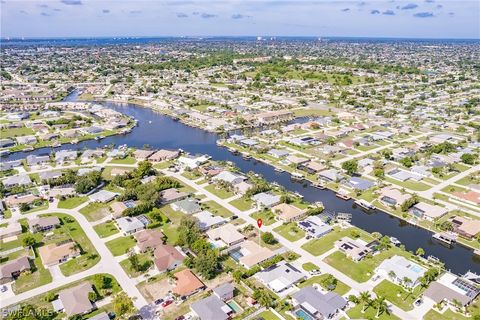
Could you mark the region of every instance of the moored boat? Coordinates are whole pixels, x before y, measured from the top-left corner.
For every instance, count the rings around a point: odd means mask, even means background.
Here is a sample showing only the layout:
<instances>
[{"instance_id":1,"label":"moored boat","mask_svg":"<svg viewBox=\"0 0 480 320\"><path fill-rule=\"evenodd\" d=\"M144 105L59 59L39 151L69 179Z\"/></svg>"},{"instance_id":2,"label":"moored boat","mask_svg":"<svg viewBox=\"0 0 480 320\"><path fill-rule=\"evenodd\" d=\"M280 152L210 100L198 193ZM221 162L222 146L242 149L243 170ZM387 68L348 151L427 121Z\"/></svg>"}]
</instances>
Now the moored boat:
<instances>
[{"instance_id":1,"label":"moored boat","mask_svg":"<svg viewBox=\"0 0 480 320\"><path fill-rule=\"evenodd\" d=\"M357 200L356 199L355 204L356 204L361 207L367 210L373 210L376 208L372 204L365 200L361 199Z\"/></svg>"},{"instance_id":2,"label":"moored boat","mask_svg":"<svg viewBox=\"0 0 480 320\"><path fill-rule=\"evenodd\" d=\"M454 244L456 241L456 235L452 233L446 232L442 232L444 233L436 233L432 235L432 238L442 243L450 246Z\"/></svg>"}]
</instances>

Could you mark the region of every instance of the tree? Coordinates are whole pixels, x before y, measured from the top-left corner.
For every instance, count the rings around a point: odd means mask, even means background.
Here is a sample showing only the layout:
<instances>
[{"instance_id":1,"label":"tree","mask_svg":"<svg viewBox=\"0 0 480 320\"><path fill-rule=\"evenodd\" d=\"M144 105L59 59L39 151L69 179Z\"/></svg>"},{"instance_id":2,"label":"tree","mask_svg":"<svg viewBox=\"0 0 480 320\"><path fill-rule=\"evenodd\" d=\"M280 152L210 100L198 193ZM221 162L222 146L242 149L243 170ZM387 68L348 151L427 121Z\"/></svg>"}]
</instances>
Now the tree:
<instances>
[{"instance_id":1,"label":"tree","mask_svg":"<svg viewBox=\"0 0 480 320\"><path fill-rule=\"evenodd\" d=\"M210 249L201 252L195 260L195 268L204 278L209 279L214 278L218 271L220 267L219 255L217 250Z\"/></svg>"},{"instance_id":2,"label":"tree","mask_svg":"<svg viewBox=\"0 0 480 320\"><path fill-rule=\"evenodd\" d=\"M389 237L387 236L382 236L384 237L380 238L378 247L382 250L387 249L391 246L391 241Z\"/></svg>"},{"instance_id":3,"label":"tree","mask_svg":"<svg viewBox=\"0 0 480 320\"><path fill-rule=\"evenodd\" d=\"M261 236L262 241L267 244L275 244L277 241L271 232L264 232Z\"/></svg>"},{"instance_id":4,"label":"tree","mask_svg":"<svg viewBox=\"0 0 480 320\"><path fill-rule=\"evenodd\" d=\"M46 302L50 302L54 301L57 297L57 295L55 293L50 291L51 292L48 292L45 296L45 298L44 298Z\"/></svg>"},{"instance_id":5,"label":"tree","mask_svg":"<svg viewBox=\"0 0 480 320\"><path fill-rule=\"evenodd\" d=\"M475 161L475 156L469 153L466 153L462 154L460 158L461 158L462 162L466 164L473 165Z\"/></svg>"},{"instance_id":6,"label":"tree","mask_svg":"<svg viewBox=\"0 0 480 320\"><path fill-rule=\"evenodd\" d=\"M378 318L383 312L387 312L388 314L388 306L385 300L385 297L381 296L377 296L377 298L373 301L373 305L374 305L377 311L376 316L374 317Z\"/></svg>"},{"instance_id":7,"label":"tree","mask_svg":"<svg viewBox=\"0 0 480 320\"><path fill-rule=\"evenodd\" d=\"M346 171L349 175L352 175L357 172L358 168L358 161L353 159L354 160L349 160L342 163L342 169Z\"/></svg>"},{"instance_id":8,"label":"tree","mask_svg":"<svg viewBox=\"0 0 480 320\"><path fill-rule=\"evenodd\" d=\"M392 270L388 272L388 276L392 279L395 279L396 277L396 273Z\"/></svg>"},{"instance_id":9,"label":"tree","mask_svg":"<svg viewBox=\"0 0 480 320\"><path fill-rule=\"evenodd\" d=\"M36 241L35 237L31 235L28 235L24 237L22 241L23 246L32 248L36 243Z\"/></svg>"},{"instance_id":10,"label":"tree","mask_svg":"<svg viewBox=\"0 0 480 320\"><path fill-rule=\"evenodd\" d=\"M190 247L196 240L200 238L201 234L200 229L198 225L198 220L193 217L189 216L184 216L181 220L179 225L178 230L179 237L177 241L177 244L184 247Z\"/></svg>"},{"instance_id":11,"label":"tree","mask_svg":"<svg viewBox=\"0 0 480 320\"><path fill-rule=\"evenodd\" d=\"M270 292L262 288L260 288L254 290L253 297L259 304L267 308L271 307L275 301L274 297L270 294Z\"/></svg>"},{"instance_id":12,"label":"tree","mask_svg":"<svg viewBox=\"0 0 480 320\"><path fill-rule=\"evenodd\" d=\"M367 291L363 291L365 292L361 292L359 298L359 303L360 301L363 305L362 310L361 312L364 313L367 308L371 303L371 296L369 292Z\"/></svg>"},{"instance_id":13,"label":"tree","mask_svg":"<svg viewBox=\"0 0 480 320\"><path fill-rule=\"evenodd\" d=\"M403 285L406 287L410 287L412 283L412 280L409 278L408 277L404 277L402 280Z\"/></svg>"},{"instance_id":14,"label":"tree","mask_svg":"<svg viewBox=\"0 0 480 320\"><path fill-rule=\"evenodd\" d=\"M19 208L21 212L25 212L29 210L30 210L30 205L27 203L21 203Z\"/></svg>"},{"instance_id":15,"label":"tree","mask_svg":"<svg viewBox=\"0 0 480 320\"><path fill-rule=\"evenodd\" d=\"M98 298L98 296L96 292L94 291L92 291L88 293L88 298L91 302L95 302Z\"/></svg>"},{"instance_id":16,"label":"tree","mask_svg":"<svg viewBox=\"0 0 480 320\"><path fill-rule=\"evenodd\" d=\"M320 281L320 283L322 286L324 288L330 291L332 291L336 288L338 281L333 275L328 274L327 276Z\"/></svg>"},{"instance_id":17,"label":"tree","mask_svg":"<svg viewBox=\"0 0 480 320\"><path fill-rule=\"evenodd\" d=\"M139 261L138 254L136 254L132 252L129 256L129 258L128 258L131 265L131 268L135 271L140 271L141 267Z\"/></svg>"},{"instance_id":18,"label":"tree","mask_svg":"<svg viewBox=\"0 0 480 320\"><path fill-rule=\"evenodd\" d=\"M377 168L373 170L373 173L375 177L379 178L383 178L384 176L384 169L380 168Z\"/></svg>"},{"instance_id":19,"label":"tree","mask_svg":"<svg viewBox=\"0 0 480 320\"><path fill-rule=\"evenodd\" d=\"M128 297L126 293L122 292L121 292L114 297L112 301L113 307L113 309L117 316L120 316L121 318L128 319L136 310L131 299Z\"/></svg>"},{"instance_id":20,"label":"tree","mask_svg":"<svg viewBox=\"0 0 480 320\"><path fill-rule=\"evenodd\" d=\"M424 249L419 247L416 251L416 255L419 256L424 256L425 252Z\"/></svg>"},{"instance_id":21,"label":"tree","mask_svg":"<svg viewBox=\"0 0 480 320\"><path fill-rule=\"evenodd\" d=\"M77 181L75 184L75 188L76 192L83 194L88 192L92 190L99 185L102 181L101 173L97 171L93 171L79 177L77 177Z\"/></svg>"},{"instance_id":22,"label":"tree","mask_svg":"<svg viewBox=\"0 0 480 320\"><path fill-rule=\"evenodd\" d=\"M405 167L409 168L413 166L413 161L411 157L406 157L400 160L401 165L402 163Z\"/></svg>"},{"instance_id":23,"label":"tree","mask_svg":"<svg viewBox=\"0 0 480 320\"><path fill-rule=\"evenodd\" d=\"M153 169L152 163L151 163L148 161L142 161L138 163L138 167L134 170L133 174L136 178L140 179L146 176L150 175L154 172Z\"/></svg>"}]
</instances>

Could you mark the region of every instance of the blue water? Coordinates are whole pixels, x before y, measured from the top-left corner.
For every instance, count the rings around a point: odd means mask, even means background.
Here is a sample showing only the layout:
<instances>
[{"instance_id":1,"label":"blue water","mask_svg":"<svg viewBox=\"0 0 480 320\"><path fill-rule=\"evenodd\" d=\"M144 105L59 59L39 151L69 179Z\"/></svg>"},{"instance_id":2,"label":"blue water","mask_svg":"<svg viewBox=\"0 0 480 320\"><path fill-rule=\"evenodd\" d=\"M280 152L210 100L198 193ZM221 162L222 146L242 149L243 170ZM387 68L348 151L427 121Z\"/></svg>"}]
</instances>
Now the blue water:
<instances>
[{"instance_id":1,"label":"blue water","mask_svg":"<svg viewBox=\"0 0 480 320\"><path fill-rule=\"evenodd\" d=\"M300 309L296 311L295 314L296 315L300 318L304 320L313 320L313 318L304 311L305 310Z\"/></svg>"}]
</instances>

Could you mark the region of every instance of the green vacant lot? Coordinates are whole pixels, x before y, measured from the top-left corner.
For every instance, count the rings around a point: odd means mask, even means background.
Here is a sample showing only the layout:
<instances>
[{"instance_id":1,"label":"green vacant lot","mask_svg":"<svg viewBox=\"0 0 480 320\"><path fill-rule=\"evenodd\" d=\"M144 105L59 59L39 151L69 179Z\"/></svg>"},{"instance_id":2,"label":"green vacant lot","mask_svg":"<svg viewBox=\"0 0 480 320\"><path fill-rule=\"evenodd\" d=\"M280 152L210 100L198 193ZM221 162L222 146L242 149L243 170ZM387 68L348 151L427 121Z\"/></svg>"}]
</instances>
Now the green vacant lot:
<instances>
[{"instance_id":1,"label":"green vacant lot","mask_svg":"<svg viewBox=\"0 0 480 320\"><path fill-rule=\"evenodd\" d=\"M115 222L109 221L102 223L95 226L94 225L94 229L101 238L105 238L118 233L119 232L114 223Z\"/></svg>"},{"instance_id":2,"label":"green vacant lot","mask_svg":"<svg viewBox=\"0 0 480 320\"><path fill-rule=\"evenodd\" d=\"M334 242L346 236L353 238L353 235L359 234L362 239L368 240L372 240L371 236L366 232L358 228L352 227L353 228L343 229L335 228L329 233L321 238L312 240L303 245L302 248L304 249L313 255L317 256L322 254L328 251L334 247Z\"/></svg>"},{"instance_id":3,"label":"green vacant lot","mask_svg":"<svg viewBox=\"0 0 480 320\"><path fill-rule=\"evenodd\" d=\"M122 237L106 242L106 245L110 251L111 251L114 256L118 256L122 255L126 253L137 244L133 236L128 236L126 237Z\"/></svg>"},{"instance_id":4,"label":"green vacant lot","mask_svg":"<svg viewBox=\"0 0 480 320\"><path fill-rule=\"evenodd\" d=\"M314 276L299 284L298 287L302 288L308 286L310 286L314 284L318 284L323 287L322 282L322 280L329 276L329 274L321 274L323 275ZM336 287L333 291L339 294L339 295L343 295L350 291L350 287L344 283L338 280L337 281Z\"/></svg>"},{"instance_id":5,"label":"green vacant lot","mask_svg":"<svg viewBox=\"0 0 480 320\"><path fill-rule=\"evenodd\" d=\"M412 310L414 301L418 298L423 290L420 286L415 287L412 293L408 292L400 286L397 285L387 280L383 280L382 282L375 287L373 291L378 295L383 296L389 301L397 306L403 310L408 311Z\"/></svg>"},{"instance_id":6,"label":"green vacant lot","mask_svg":"<svg viewBox=\"0 0 480 320\"><path fill-rule=\"evenodd\" d=\"M296 223L292 222L293 223L283 224L273 230L283 237L292 242L296 241L303 238L305 236L305 232L298 227Z\"/></svg>"},{"instance_id":7,"label":"green vacant lot","mask_svg":"<svg viewBox=\"0 0 480 320\"><path fill-rule=\"evenodd\" d=\"M58 206L58 208L63 209L72 209L77 207L88 200L88 197L70 197L72 198L67 198L64 200L59 201Z\"/></svg>"}]
</instances>

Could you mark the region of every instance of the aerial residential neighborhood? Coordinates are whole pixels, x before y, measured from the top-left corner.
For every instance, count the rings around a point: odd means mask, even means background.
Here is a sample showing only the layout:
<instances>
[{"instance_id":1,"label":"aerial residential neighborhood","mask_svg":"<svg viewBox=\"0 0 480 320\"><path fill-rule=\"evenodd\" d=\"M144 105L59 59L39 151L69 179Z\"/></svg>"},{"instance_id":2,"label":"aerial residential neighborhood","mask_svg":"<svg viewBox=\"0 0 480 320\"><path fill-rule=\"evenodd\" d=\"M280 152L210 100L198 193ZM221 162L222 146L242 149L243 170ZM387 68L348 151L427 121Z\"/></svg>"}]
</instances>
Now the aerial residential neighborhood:
<instances>
[{"instance_id":1,"label":"aerial residential neighborhood","mask_svg":"<svg viewBox=\"0 0 480 320\"><path fill-rule=\"evenodd\" d=\"M478 29L479 4L472 1L372 2L309 1L207 2L190 1L112 2L77 0L15 2L2 0L0 123L0 318L7 320L55 319L278 320L370 319L445 320L480 319L480 47ZM166 22L177 37L152 37L140 28L165 28ZM236 36L256 30L286 36ZM341 29L341 36L318 36L319 32L335 34Z\"/></svg>"}]
</instances>

